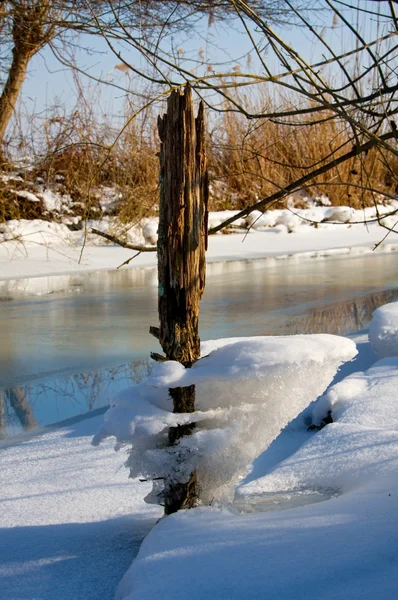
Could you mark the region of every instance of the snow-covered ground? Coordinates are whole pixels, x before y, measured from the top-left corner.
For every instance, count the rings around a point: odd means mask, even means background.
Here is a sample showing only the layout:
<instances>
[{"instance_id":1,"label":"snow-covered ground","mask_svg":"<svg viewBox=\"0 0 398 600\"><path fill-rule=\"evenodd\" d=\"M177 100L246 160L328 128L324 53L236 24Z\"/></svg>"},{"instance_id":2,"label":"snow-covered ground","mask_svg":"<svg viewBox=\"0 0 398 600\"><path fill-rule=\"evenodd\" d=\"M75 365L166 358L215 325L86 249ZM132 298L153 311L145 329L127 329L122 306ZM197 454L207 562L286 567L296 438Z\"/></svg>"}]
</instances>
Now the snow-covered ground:
<instances>
[{"instance_id":1,"label":"snow-covered ground","mask_svg":"<svg viewBox=\"0 0 398 600\"><path fill-rule=\"evenodd\" d=\"M111 599L118 582L128 567L142 540L160 515L159 508L145 506L142 497L149 485L128 479L122 466L124 457L113 452L109 444L93 451L89 441L103 418L99 416L35 436L21 444L7 446L5 442L0 442L1 484L0 503L0 597L4 600L88 600Z\"/></svg>"},{"instance_id":2,"label":"snow-covered ground","mask_svg":"<svg viewBox=\"0 0 398 600\"><path fill-rule=\"evenodd\" d=\"M303 417L294 420L255 461L237 487L234 504L204 506L165 518L154 526L160 508L144 504L142 498L149 490L149 484L127 478L125 449L115 453L109 439L94 449L90 444L92 435L101 427L103 416L87 419L1 450L2 492L0 519L0 587L4 600L87 599L110 599L136 552L140 540L153 527L120 584L115 597L119 600L207 598L329 599L395 599L398 585L397 549L398 483L398 358L390 355L378 361L364 334L354 337L360 351L355 363L345 365L345 376L304 413L316 423L331 409L334 421L320 431L308 431ZM318 353L318 364L306 365L317 344L324 345L324 336L310 336L308 348L298 346L294 337L281 342L281 347L263 358L263 372L279 361L282 369L299 358L304 371L310 369L314 387L321 384L328 358ZM398 303L378 309L371 333L377 352L385 355L398 352L391 339L398 329ZM243 368L250 352L250 340L246 340L242 351L223 345L236 359L232 365L219 353L204 368L217 379L216 371L225 368L236 378L236 366ZM343 360L355 351L351 341L329 336L323 351ZM169 378L184 375L173 371L152 376L151 385L170 384ZM303 390L306 400L318 392L296 380L296 394ZM270 406L271 428L278 413L278 402ZM277 391L278 373L273 372L267 384L274 380L274 395ZM242 430L238 441L246 446L250 442ZM256 368L250 370L248 382L256 378ZM251 348L259 365L259 347ZM150 429L150 419L141 423L141 429ZM301 399L295 401L294 414L300 410ZM367 370L346 376L354 368ZM219 346L219 342L206 347L206 352ZM267 422L261 423L265 432L270 431ZM384 338L388 349L381 350Z\"/></svg>"},{"instance_id":3,"label":"snow-covered ground","mask_svg":"<svg viewBox=\"0 0 398 600\"><path fill-rule=\"evenodd\" d=\"M197 436L200 461L196 466L205 473L220 459L217 469L233 460L231 479L237 481L234 502L216 502L165 518L155 525L162 511L142 501L152 486L127 477L125 447L115 454L112 440L103 438L118 431L102 427L103 417L89 418L12 444L0 442L1 491L0 496L0 597L5 600L111 600L118 585L116 600L226 599L341 600L393 600L398 590L398 475L398 305L390 305L377 310L370 328L371 349L365 334L353 338L360 352L354 362L346 364L331 389L296 418L290 421L329 384L339 363L356 354L351 340L329 336L290 337L274 346L272 341L214 343L203 350L210 358L200 361L193 376L172 365L153 374L147 386L158 389L196 376L195 383L204 387ZM243 234L211 237L210 260L218 260L283 256L301 253L305 256L368 251L386 234L378 225L331 225L325 222L316 228L301 224L291 231L282 223L251 232L242 244ZM80 248L52 240L51 235L44 243L8 241L0 245L3 278L113 268L131 256L131 252L90 242L83 254L83 267L75 262ZM148 393L141 394L146 417L137 421L127 393L114 403L128 442L161 435L173 416L156 394L150 398L148 414ZM259 423L252 419L246 429L238 426L239 398L247 384L244 415L258 410ZM331 411L334 422L319 430L307 431L308 419L317 424ZM217 406L218 399L228 399L227 382L234 394L232 410ZM153 264L155 255L140 255L135 267ZM103 443L95 449L90 443L97 430ZM132 457L140 458L149 447L144 443ZM129 569L140 541L152 529ZM210 402L212 387L215 382L218 396ZM216 487L224 488L226 482L217 478ZM207 480L207 495L215 482ZM391 235L384 244L397 244ZM129 459L129 470L139 470ZM254 424L255 436L251 440L250 427ZM209 441L213 452L205 455Z\"/></svg>"},{"instance_id":4,"label":"snow-covered ground","mask_svg":"<svg viewBox=\"0 0 398 600\"><path fill-rule=\"evenodd\" d=\"M218 502L166 518L155 527L144 542L138 556L121 582L116 595L117 600L153 599L159 596L174 600L187 598L187 589L193 598L346 599L393 599L398 585L398 571L396 562L398 498L397 470L398 466L398 357L390 339L398 331L398 303L378 309L372 331L377 353L389 357L378 361L363 372L355 372L338 382L303 414L317 426L330 411L334 421L318 432L308 432L303 416L296 419L275 437L274 426L292 418L302 402L308 403L308 396L316 397L314 386L324 387L323 378L330 379L337 363L353 355L349 340L332 336L302 336L273 339L232 340L211 353L197 373L188 375L196 384L200 410L211 399L210 410L228 403L236 406L234 397L241 395L241 405L260 403L265 410L256 410L257 422L247 423L249 408L244 411L244 419L229 414L224 424L220 425L220 417L207 414L207 424L203 427L198 413L197 437L210 433L206 446L211 446L210 467L221 479L231 464L239 469L252 450L269 444L269 436L276 439L255 462L235 489L235 502L230 505ZM106 432L132 441L135 461L142 466L142 423L128 413L127 393L123 403L116 401L105 424ZM165 371L152 375L147 384L158 388L173 379L184 382L186 374L169 365ZM198 441L195 445L200 457L196 467L208 486L207 469L209 457ZM369 361L369 350L360 338L362 356L356 366ZM148 435L150 421L159 419L159 415L147 411L145 427ZM219 482L212 481L214 497L218 497ZM123 434L119 424L121 406L124 415ZM224 390L211 385L215 382L223 381ZM255 385L255 381L262 383L262 397ZM278 389L277 380L288 384ZM244 397L245 385L250 397ZM386 322L390 333L386 339Z\"/></svg>"}]
</instances>

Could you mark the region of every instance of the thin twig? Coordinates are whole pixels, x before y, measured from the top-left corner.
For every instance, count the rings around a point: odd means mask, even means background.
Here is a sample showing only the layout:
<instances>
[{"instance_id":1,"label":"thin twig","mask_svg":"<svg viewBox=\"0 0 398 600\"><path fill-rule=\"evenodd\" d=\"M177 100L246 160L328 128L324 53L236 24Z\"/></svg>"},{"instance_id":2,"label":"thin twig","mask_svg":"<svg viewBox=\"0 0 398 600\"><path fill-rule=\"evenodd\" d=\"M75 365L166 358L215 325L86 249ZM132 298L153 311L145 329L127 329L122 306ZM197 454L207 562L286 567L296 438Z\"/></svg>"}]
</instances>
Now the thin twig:
<instances>
[{"instance_id":1,"label":"thin twig","mask_svg":"<svg viewBox=\"0 0 398 600\"><path fill-rule=\"evenodd\" d=\"M132 260L141 254L141 252L137 252L137 253L119 265L117 268L118 269L124 266L129 264Z\"/></svg>"}]
</instances>

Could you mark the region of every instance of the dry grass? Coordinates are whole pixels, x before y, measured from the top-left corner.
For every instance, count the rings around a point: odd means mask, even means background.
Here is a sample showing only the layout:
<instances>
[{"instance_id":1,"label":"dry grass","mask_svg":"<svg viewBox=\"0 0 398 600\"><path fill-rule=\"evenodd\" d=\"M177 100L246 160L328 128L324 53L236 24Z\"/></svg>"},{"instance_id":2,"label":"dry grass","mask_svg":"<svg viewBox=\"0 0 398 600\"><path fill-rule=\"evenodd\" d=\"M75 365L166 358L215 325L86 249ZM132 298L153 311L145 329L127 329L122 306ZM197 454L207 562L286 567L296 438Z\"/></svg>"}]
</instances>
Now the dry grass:
<instances>
[{"instance_id":1,"label":"dry grass","mask_svg":"<svg viewBox=\"0 0 398 600\"><path fill-rule=\"evenodd\" d=\"M81 113L70 117L69 123L64 122L55 139L48 138L46 151L34 173L44 179L49 188L61 180L65 190L77 201L81 201L85 208L85 216L89 216L97 207L97 195L94 191L99 187L104 186L117 189L120 196L117 212L123 221L130 221L150 213L157 202L158 173L157 144L153 128L147 126L143 127L139 120L131 122L119 137L114 128L103 123L99 126L90 113L83 121Z\"/></svg>"},{"instance_id":2,"label":"dry grass","mask_svg":"<svg viewBox=\"0 0 398 600\"><path fill-rule=\"evenodd\" d=\"M65 110L55 109L35 129L40 132L40 145L22 137L18 143L22 152L35 156L34 161L24 175L32 183L39 179L44 186L70 195L74 203L74 212L84 218L99 216L98 188L102 186L116 188L120 197L115 211L123 222L134 222L145 216L156 214L158 198L158 142L155 113L148 109L131 121L120 136L114 126L93 110L95 100L86 100L82 91L76 109L66 114ZM336 157L352 149L348 131L335 119L328 119L329 115L325 113L322 122L314 124L304 118L294 123L278 122L270 120L247 121L243 116L232 112L226 112L211 117L208 150L211 187L210 210L240 209L283 188L326 162L334 152ZM331 170L320 178L311 181L309 187L302 191L301 197L327 195L334 205L350 205L357 208L374 203L377 195L373 190L390 195L397 193L398 179L398 159L374 150ZM0 186L0 220L22 217L33 218L11 195L7 186ZM266 105L268 110L277 103L264 94L255 101L246 100L251 111ZM127 107L123 119L127 122L133 111L132 107ZM291 109L292 100L283 105ZM278 110L284 102L278 99Z\"/></svg>"},{"instance_id":3,"label":"dry grass","mask_svg":"<svg viewBox=\"0 0 398 600\"><path fill-rule=\"evenodd\" d=\"M156 115L148 110L128 122L136 107L125 104L123 115L119 115L119 121L127 124L122 130L115 125L114 119L100 109L100 91L97 87L86 93L77 83L79 93L75 107L67 111L63 105L56 105L44 115L17 118L10 136L12 143L9 154L9 163L15 162L7 169L22 173L28 184L38 184L40 189L47 188L72 197L73 213L84 218L100 216L99 199L102 187L114 188L118 196L118 203L115 210L122 220L131 222L156 211L158 196L158 143L156 129Z\"/></svg>"},{"instance_id":4,"label":"dry grass","mask_svg":"<svg viewBox=\"0 0 398 600\"><path fill-rule=\"evenodd\" d=\"M226 112L219 120L210 137L210 162L213 179L220 181L227 190L234 208L241 209L261 198L265 198L330 161L331 156L338 157L352 149L349 133L340 122L324 113L321 122L312 123L304 118L294 123L285 123L262 119L252 123L236 113ZM398 159L393 155L389 155L376 149L346 162L309 182L308 187L302 191L301 196L328 196L333 205L348 205L357 208L373 204L379 192L394 195L398 189ZM213 207L224 208L222 198L217 198Z\"/></svg>"}]
</instances>

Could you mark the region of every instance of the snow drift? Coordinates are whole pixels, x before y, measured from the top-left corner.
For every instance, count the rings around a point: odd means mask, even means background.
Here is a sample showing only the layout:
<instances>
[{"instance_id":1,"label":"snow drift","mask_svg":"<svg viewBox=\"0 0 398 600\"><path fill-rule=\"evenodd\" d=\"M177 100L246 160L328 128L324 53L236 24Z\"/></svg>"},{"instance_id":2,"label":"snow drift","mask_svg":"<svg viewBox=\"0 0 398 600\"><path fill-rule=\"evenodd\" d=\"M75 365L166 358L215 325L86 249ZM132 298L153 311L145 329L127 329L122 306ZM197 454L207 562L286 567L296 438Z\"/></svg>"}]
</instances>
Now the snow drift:
<instances>
[{"instance_id":1,"label":"snow drift","mask_svg":"<svg viewBox=\"0 0 398 600\"><path fill-rule=\"evenodd\" d=\"M331 411L333 422L310 439L300 450L278 465L276 469L263 477L242 486L238 491L239 496L259 495L278 492L291 492L296 490L325 489L333 490L337 493L347 493L371 483L381 476L391 476L398 467L398 407L396 391L398 384L398 357L390 357L379 361L366 371L354 373L332 387L316 404L313 411L313 421L318 424L327 411Z\"/></svg>"}]
</instances>

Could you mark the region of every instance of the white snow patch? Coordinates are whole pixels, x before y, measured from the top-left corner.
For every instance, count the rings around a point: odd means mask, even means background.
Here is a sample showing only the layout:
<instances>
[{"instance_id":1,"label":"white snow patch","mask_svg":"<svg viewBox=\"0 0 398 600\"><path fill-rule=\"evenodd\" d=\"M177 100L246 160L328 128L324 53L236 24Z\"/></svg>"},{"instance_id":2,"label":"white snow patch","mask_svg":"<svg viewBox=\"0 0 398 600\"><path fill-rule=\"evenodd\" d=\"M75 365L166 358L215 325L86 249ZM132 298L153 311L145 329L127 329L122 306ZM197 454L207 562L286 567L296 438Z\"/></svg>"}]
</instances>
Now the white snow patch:
<instances>
[{"instance_id":1,"label":"white snow patch","mask_svg":"<svg viewBox=\"0 0 398 600\"><path fill-rule=\"evenodd\" d=\"M24 190L20 190L22 191L15 191L18 197L24 198L32 202L40 202L40 200L36 195L31 192Z\"/></svg>"},{"instance_id":2,"label":"white snow patch","mask_svg":"<svg viewBox=\"0 0 398 600\"><path fill-rule=\"evenodd\" d=\"M372 316L372 320L369 326L369 339L373 349L379 359L390 356L398 356L398 302L394 302L385 305L375 310Z\"/></svg>"},{"instance_id":3,"label":"white snow patch","mask_svg":"<svg viewBox=\"0 0 398 600\"><path fill-rule=\"evenodd\" d=\"M153 218L151 219L146 219L142 224L142 231L144 239L146 245L150 246L154 246L157 244L158 236L158 219Z\"/></svg>"},{"instance_id":4,"label":"white snow patch","mask_svg":"<svg viewBox=\"0 0 398 600\"><path fill-rule=\"evenodd\" d=\"M116 210L119 203L122 197L122 193L114 188L105 186L95 190L95 194L98 198L101 209L104 215L109 214Z\"/></svg>"},{"instance_id":5,"label":"white snow patch","mask_svg":"<svg viewBox=\"0 0 398 600\"><path fill-rule=\"evenodd\" d=\"M67 211L69 207L72 202L72 199L69 194L61 194L57 192L50 190L46 190L40 193L40 197L42 198L45 208L49 212L57 212L62 213L63 211Z\"/></svg>"},{"instance_id":6,"label":"white snow patch","mask_svg":"<svg viewBox=\"0 0 398 600\"><path fill-rule=\"evenodd\" d=\"M226 220L238 214L240 211L226 210L225 211L209 212L208 219L208 225L209 229L210 229L219 225ZM245 218L240 218L234 222L234 226L241 227L246 227L246 222Z\"/></svg>"},{"instance_id":7,"label":"white snow patch","mask_svg":"<svg viewBox=\"0 0 398 600\"><path fill-rule=\"evenodd\" d=\"M349 207L343 206L338 206L336 207L332 207L326 210L325 213L324 220L327 221L346 223L356 219L354 219L356 212L355 210Z\"/></svg>"}]
</instances>

